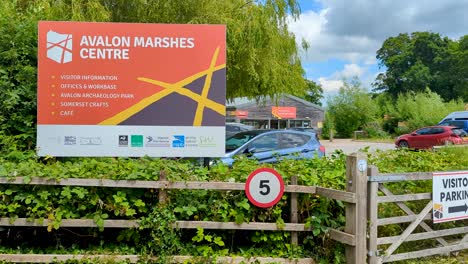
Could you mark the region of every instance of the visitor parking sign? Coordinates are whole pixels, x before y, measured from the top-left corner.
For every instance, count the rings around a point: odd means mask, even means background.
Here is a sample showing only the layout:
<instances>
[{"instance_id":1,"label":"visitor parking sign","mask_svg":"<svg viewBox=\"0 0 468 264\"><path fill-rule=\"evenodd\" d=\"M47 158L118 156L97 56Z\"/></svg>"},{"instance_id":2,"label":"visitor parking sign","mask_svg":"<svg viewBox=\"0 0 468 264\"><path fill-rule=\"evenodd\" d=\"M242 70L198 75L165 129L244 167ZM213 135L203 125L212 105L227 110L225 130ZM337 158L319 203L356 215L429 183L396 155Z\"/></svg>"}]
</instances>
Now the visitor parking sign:
<instances>
[{"instance_id":1,"label":"visitor parking sign","mask_svg":"<svg viewBox=\"0 0 468 264\"><path fill-rule=\"evenodd\" d=\"M454 172L433 173L433 222L436 223L459 220L468 218L468 171L460 171Z\"/></svg>"}]
</instances>

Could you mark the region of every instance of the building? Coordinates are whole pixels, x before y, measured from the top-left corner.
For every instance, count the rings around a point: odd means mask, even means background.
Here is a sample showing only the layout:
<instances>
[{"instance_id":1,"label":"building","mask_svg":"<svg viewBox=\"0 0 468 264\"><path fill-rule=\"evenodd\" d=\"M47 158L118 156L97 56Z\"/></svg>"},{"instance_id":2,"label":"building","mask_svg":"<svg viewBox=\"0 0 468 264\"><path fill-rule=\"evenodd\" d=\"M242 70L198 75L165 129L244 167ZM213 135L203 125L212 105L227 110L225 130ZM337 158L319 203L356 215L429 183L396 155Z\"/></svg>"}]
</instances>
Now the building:
<instances>
[{"instance_id":1,"label":"building","mask_svg":"<svg viewBox=\"0 0 468 264\"><path fill-rule=\"evenodd\" d=\"M293 127L311 127L317 129L321 129L324 118L324 109L317 105L295 96L286 94L274 99L268 98L261 102L253 100L247 100L244 98L236 99L227 105L227 109L226 122L238 122L254 126L257 128L262 128L281 129Z\"/></svg>"}]
</instances>

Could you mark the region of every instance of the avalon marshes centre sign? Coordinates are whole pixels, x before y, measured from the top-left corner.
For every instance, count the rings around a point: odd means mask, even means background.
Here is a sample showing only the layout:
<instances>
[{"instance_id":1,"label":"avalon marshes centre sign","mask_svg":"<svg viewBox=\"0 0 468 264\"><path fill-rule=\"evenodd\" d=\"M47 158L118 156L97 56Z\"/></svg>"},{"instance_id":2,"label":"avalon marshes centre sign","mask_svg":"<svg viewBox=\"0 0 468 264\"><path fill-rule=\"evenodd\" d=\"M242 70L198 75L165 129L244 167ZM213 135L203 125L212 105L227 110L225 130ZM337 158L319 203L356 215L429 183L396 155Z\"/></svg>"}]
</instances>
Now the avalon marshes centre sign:
<instances>
[{"instance_id":1,"label":"avalon marshes centre sign","mask_svg":"<svg viewBox=\"0 0 468 264\"><path fill-rule=\"evenodd\" d=\"M226 53L226 30L224 25L190 25L69 22L41 21L39 25L38 48L38 112L37 143L39 156L139 156L168 157L215 157L224 155L225 125Z\"/></svg>"}]
</instances>

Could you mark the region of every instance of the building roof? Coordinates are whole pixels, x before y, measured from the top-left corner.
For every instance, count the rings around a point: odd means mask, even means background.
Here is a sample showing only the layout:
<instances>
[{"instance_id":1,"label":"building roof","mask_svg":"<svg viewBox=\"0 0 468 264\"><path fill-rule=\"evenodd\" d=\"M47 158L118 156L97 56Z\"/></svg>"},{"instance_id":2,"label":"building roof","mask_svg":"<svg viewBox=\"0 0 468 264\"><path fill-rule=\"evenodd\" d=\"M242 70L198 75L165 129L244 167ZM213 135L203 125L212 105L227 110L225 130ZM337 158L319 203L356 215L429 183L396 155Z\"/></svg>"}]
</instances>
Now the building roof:
<instances>
[{"instance_id":1,"label":"building roof","mask_svg":"<svg viewBox=\"0 0 468 264\"><path fill-rule=\"evenodd\" d=\"M245 97L241 97L243 98L236 98L231 102L227 103L227 107L243 108L243 107L262 104L262 101L257 100L253 99L249 99ZM287 97L291 99L299 102L307 106L315 108L318 110L325 111L322 107L316 104L310 102L299 97L288 94L284 94L279 96L281 101L281 97ZM266 97L264 101L274 101L275 99L270 97Z\"/></svg>"}]
</instances>

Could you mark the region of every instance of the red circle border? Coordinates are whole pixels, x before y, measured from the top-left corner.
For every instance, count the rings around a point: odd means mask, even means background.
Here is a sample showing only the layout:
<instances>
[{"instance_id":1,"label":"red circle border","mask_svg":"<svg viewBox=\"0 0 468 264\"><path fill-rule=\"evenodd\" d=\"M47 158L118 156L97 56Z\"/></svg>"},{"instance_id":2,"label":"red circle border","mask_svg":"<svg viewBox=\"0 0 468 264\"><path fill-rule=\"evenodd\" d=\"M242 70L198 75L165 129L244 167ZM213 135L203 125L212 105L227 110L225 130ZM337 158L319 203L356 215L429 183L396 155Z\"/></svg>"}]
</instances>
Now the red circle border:
<instances>
[{"instance_id":1,"label":"red circle border","mask_svg":"<svg viewBox=\"0 0 468 264\"><path fill-rule=\"evenodd\" d=\"M249 175L245 184L245 192L248 199L251 203L258 207L263 208L268 208L273 206L277 203L278 203L284 193L284 189L285 187L284 182L280 174L275 170L271 168L265 168L260 168L255 170ZM250 183L255 176L262 172L266 172L271 173L275 176L276 176L280 184L280 191L277 197L272 201L268 203L261 203L255 200L252 196L249 189Z\"/></svg>"}]
</instances>

